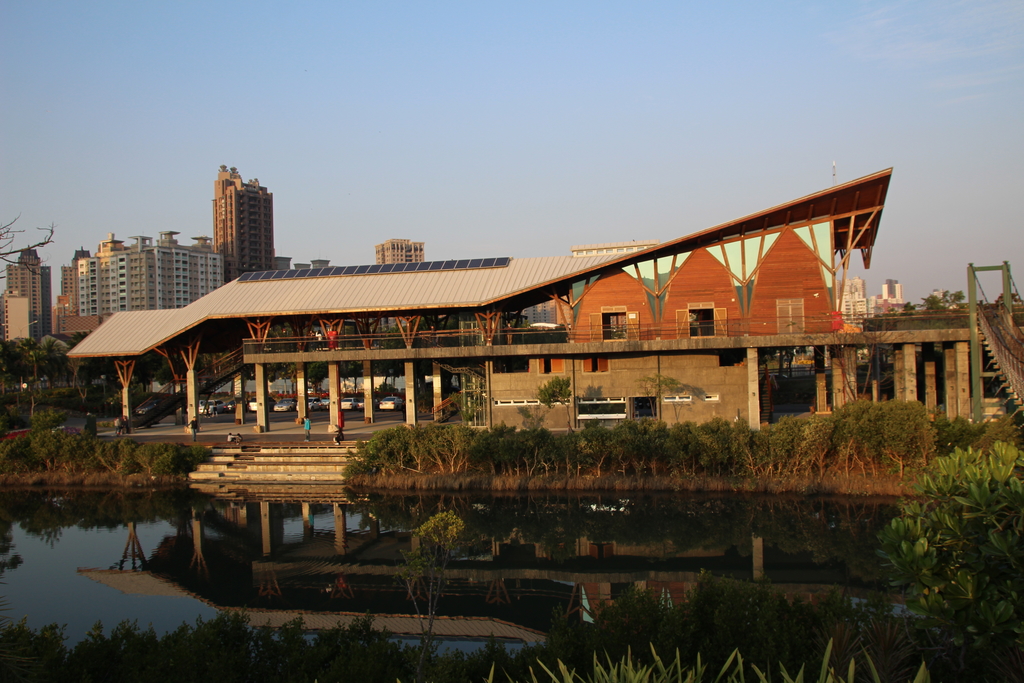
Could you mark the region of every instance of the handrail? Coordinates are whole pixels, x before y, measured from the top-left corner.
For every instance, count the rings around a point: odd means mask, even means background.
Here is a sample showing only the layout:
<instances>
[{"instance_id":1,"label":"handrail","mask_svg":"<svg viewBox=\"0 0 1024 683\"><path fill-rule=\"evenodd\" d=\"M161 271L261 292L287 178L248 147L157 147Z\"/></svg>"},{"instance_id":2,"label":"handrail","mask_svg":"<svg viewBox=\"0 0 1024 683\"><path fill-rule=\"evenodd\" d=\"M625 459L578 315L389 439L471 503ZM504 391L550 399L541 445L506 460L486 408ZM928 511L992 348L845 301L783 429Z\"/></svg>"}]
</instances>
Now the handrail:
<instances>
[{"instance_id":1,"label":"handrail","mask_svg":"<svg viewBox=\"0 0 1024 683\"><path fill-rule=\"evenodd\" d=\"M1019 338L1019 330L1014 330L1006 326L1005 321L995 305L984 305L979 307L979 314L978 319L982 331L989 343L989 348L997 363L1000 371L1006 378L1008 384L1019 400L1024 397L1024 347Z\"/></svg>"}]
</instances>

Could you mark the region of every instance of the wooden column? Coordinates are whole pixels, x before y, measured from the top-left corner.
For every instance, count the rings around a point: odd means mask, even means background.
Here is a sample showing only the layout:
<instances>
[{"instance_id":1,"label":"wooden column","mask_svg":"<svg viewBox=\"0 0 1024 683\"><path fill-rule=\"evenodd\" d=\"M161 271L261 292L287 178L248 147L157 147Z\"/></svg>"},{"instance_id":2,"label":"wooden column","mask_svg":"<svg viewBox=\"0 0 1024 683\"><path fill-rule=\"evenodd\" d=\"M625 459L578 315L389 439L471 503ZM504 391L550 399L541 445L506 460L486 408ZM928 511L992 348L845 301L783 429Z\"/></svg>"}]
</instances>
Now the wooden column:
<instances>
[{"instance_id":1,"label":"wooden column","mask_svg":"<svg viewBox=\"0 0 1024 683\"><path fill-rule=\"evenodd\" d=\"M924 374L924 385L925 407L929 412L935 410L938 404L937 396L935 348L934 343L924 343L922 346L922 355Z\"/></svg>"},{"instance_id":2,"label":"wooden column","mask_svg":"<svg viewBox=\"0 0 1024 683\"><path fill-rule=\"evenodd\" d=\"M815 386L815 412L818 413L828 412L829 408L828 404L827 381L825 369L825 347L817 346L814 349Z\"/></svg>"},{"instance_id":3,"label":"wooden column","mask_svg":"<svg viewBox=\"0 0 1024 683\"><path fill-rule=\"evenodd\" d=\"M443 399L441 367L436 361L432 365L432 372L433 406L436 409L442 403ZM434 420L440 419L440 412L434 412Z\"/></svg>"},{"instance_id":4,"label":"wooden column","mask_svg":"<svg viewBox=\"0 0 1024 683\"><path fill-rule=\"evenodd\" d=\"M306 364L303 362L296 362L296 397L297 423L301 423L302 420L308 416L308 405L306 381Z\"/></svg>"},{"instance_id":5,"label":"wooden column","mask_svg":"<svg viewBox=\"0 0 1024 683\"><path fill-rule=\"evenodd\" d=\"M748 347L746 351L747 381L747 419L749 427L753 430L760 430L760 404L758 350L757 348ZM660 418L661 406L657 406Z\"/></svg>"},{"instance_id":6,"label":"wooden column","mask_svg":"<svg viewBox=\"0 0 1024 683\"><path fill-rule=\"evenodd\" d=\"M406 423L410 425L417 425L417 420L415 378L415 363L411 361L404 362L406 393L406 402L405 406L406 412Z\"/></svg>"},{"instance_id":7,"label":"wooden column","mask_svg":"<svg viewBox=\"0 0 1024 683\"><path fill-rule=\"evenodd\" d=\"M363 360L363 384L364 406L364 424L372 424L374 420L373 387L374 378L373 376L372 361L368 360Z\"/></svg>"},{"instance_id":8,"label":"wooden column","mask_svg":"<svg viewBox=\"0 0 1024 683\"><path fill-rule=\"evenodd\" d=\"M328 373L329 395L330 404L329 409L329 424L337 427L338 421L338 416L340 412L341 393L340 388L340 365L338 361L328 361Z\"/></svg>"},{"instance_id":9,"label":"wooden column","mask_svg":"<svg viewBox=\"0 0 1024 683\"><path fill-rule=\"evenodd\" d=\"M186 424L194 419L200 422L199 407L199 388L196 368L201 340L201 336L192 337L179 351L186 369Z\"/></svg>"},{"instance_id":10,"label":"wooden column","mask_svg":"<svg viewBox=\"0 0 1024 683\"><path fill-rule=\"evenodd\" d=\"M256 400L256 417L257 421L256 432L270 432L270 422L269 418L270 408L268 404L268 385L266 367L264 363L255 363L255 370Z\"/></svg>"},{"instance_id":11,"label":"wooden column","mask_svg":"<svg viewBox=\"0 0 1024 683\"><path fill-rule=\"evenodd\" d=\"M130 385L135 365L135 359L131 360L114 360L115 366L122 389L121 391L122 405L122 414L126 421L125 427L126 433L131 433L132 409L130 394Z\"/></svg>"},{"instance_id":12,"label":"wooden column","mask_svg":"<svg viewBox=\"0 0 1024 683\"><path fill-rule=\"evenodd\" d=\"M485 382L484 391L486 427L490 429L493 425L492 374L493 376L493 360L489 359L485 361Z\"/></svg>"},{"instance_id":13,"label":"wooden column","mask_svg":"<svg viewBox=\"0 0 1024 683\"><path fill-rule=\"evenodd\" d=\"M752 578L755 580L761 579L764 575L764 543L762 537L752 536Z\"/></svg>"},{"instance_id":14,"label":"wooden column","mask_svg":"<svg viewBox=\"0 0 1024 683\"><path fill-rule=\"evenodd\" d=\"M235 404L235 419L236 425L241 425L245 424L246 407L246 400L244 388L244 372L234 379L233 386L233 392Z\"/></svg>"},{"instance_id":15,"label":"wooden column","mask_svg":"<svg viewBox=\"0 0 1024 683\"><path fill-rule=\"evenodd\" d=\"M269 502L264 501L259 503L260 509L260 521L261 529L262 551L264 557L270 556L272 551Z\"/></svg>"},{"instance_id":16,"label":"wooden column","mask_svg":"<svg viewBox=\"0 0 1024 683\"><path fill-rule=\"evenodd\" d=\"M334 542L335 552L340 555L345 555L347 550L347 526L345 504L333 504L334 514Z\"/></svg>"}]
</instances>

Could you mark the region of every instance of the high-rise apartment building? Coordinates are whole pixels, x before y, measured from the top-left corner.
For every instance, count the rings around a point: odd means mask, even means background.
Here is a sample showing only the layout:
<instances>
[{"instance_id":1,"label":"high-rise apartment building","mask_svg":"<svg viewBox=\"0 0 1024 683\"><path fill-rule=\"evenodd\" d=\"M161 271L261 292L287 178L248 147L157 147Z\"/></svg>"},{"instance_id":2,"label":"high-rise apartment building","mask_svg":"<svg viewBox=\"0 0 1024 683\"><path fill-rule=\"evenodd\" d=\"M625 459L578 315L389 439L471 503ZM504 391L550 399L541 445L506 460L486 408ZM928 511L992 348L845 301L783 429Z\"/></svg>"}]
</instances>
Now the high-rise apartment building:
<instances>
[{"instance_id":1,"label":"high-rise apartment building","mask_svg":"<svg viewBox=\"0 0 1024 683\"><path fill-rule=\"evenodd\" d=\"M50 266L44 265L35 249L26 249L21 251L16 262L8 265L6 271L6 286L4 300L5 313L4 322L6 339L10 340L22 337L31 337L38 340L51 332L52 298Z\"/></svg>"},{"instance_id":2,"label":"high-rise apartment building","mask_svg":"<svg viewBox=\"0 0 1024 683\"><path fill-rule=\"evenodd\" d=\"M865 279L855 276L846 280L843 286L843 291L841 309L844 319L849 320L855 320L862 319L868 315L868 301L866 291L866 284Z\"/></svg>"},{"instance_id":3,"label":"high-rise apartment building","mask_svg":"<svg viewBox=\"0 0 1024 683\"><path fill-rule=\"evenodd\" d=\"M244 182L235 167L228 168L222 165L215 182L213 205L214 231L213 249L224 257L224 282L236 279L242 272L275 270L274 224L273 219L273 195L255 179Z\"/></svg>"},{"instance_id":4,"label":"high-rise apartment building","mask_svg":"<svg viewBox=\"0 0 1024 683\"><path fill-rule=\"evenodd\" d=\"M375 246L376 264L397 263L424 262L424 242L413 242L407 239L391 239Z\"/></svg>"},{"instance_id":5,"label":"high-rise apartment building","mask_svg":"<svg viewBox=\"0 0 1024 683\"><path fill-rule=\"evenodd\" d=\"M869 299L868 308L872 315L882 314L902 309L906 302L903 300L903 286L896 280L887 278L882 286L882 292L880 296L873 296Z\"/></svg>"},{"instance_id":6,"label":"high-rise apartment building","mask_svg":"<svg viewBox=\"0 0 1024 683\"><path fill-rule=\"evenodd\" d=\"M134 236L135 244L127 246L112 233L99 245L96 256L78 259L78 308L80 316L99 316L118 311L181 308L219 287L224 281L222 256L214 252L209 236L194 237L194 245L182 245L177 242L175 231L163 231L155 244L152 237Z\"/></svg>"},{"instance_id":7,"label":"high-rise apartment building","mask_svg":"<svg viewBox=\"0 0 1024 683\"><path fill-rule=\"evenodd\" d=\"M60 294L57 298L57 304L53 307L52 332L61 332L60 318L78 315L78 261L83 258L90 258L90 251L81 248L75 251L70 265L61 266L61 273Z\"/></svg>"}]
</instances>

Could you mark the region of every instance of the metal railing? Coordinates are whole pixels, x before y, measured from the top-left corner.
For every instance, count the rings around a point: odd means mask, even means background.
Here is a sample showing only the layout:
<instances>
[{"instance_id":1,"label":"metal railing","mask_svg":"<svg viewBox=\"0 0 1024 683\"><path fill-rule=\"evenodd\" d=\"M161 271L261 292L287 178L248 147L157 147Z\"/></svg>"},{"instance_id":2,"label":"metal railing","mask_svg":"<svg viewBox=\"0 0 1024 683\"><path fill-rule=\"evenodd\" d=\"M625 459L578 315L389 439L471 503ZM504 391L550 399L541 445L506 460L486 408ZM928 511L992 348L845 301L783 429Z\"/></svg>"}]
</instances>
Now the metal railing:
<instances>
[{"instance_id":1,"label":"metal railing","mask_svg":"<svg viewBox=\"0 0 1024 683\"><path fill-rule=\"evenodd\" d=\"M1024 345L1020 337L1020 330L1007 326L1005 318L1001 313L1002 306L987 304L979 307L979 324L988 343L989 349L995 359L1000 371L1005 377L1010 388L1019 400L1024 397Z\"/></svg>"},{"instance_id":2,"label":"metal railing","mask_svg":"<svg viewBox=\"0 0 1024 683\"><path fill-rule=\"evenodd\" d=\"M870 318L845 320L838 316L803 317L787 321L776 319L720 320L676 323L611 325L599 326L577 325L570 329L563 327L557 329L503 328L495 332L489 344L485 334L478 329L420 331L412 337L406 336L397 328L370 334L341 335L329 339L315 336L269 338L263 341L251 339L242 342L245 355L262 354L308 353L351 350L379 350L413 348L445 348L559 344L572 343L664 340L727 337L791 335L955 329L965 329L970 325L967 312L949 312L921 312L894 314Z\"/></svg>"}]
</instances>

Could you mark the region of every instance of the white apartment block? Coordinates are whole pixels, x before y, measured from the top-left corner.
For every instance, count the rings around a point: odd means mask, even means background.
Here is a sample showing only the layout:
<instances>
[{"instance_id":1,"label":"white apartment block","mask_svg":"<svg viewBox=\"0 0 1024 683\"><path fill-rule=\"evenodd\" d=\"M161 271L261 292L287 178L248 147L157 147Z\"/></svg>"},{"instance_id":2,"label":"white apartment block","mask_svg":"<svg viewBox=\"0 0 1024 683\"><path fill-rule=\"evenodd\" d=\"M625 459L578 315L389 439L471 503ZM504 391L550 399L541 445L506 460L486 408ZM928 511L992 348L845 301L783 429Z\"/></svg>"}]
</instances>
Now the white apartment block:
<instances>
[{"instance_id":1,"label":"white apartment block","mask_svg":"<svg viewBox=\"0 0 1024 683\"><path fill-rule=\"evenodd\" d=\"M214 252L210 237L194 237L194 245L180 245L175 238L178 232L164 230L155 244L151 237L134 236L135 244L127 246L112 233L99 246L95 256L78 260L78 286L79 316L101 315L120 311L181 308L219 287L224 282L223 255Z\"/></svg>"},{"instance_id":2,"label":"white apartment block","mask_svg":"<svg viewBox=\"0 0 1024 683\"><path fill-rule=\"evenodd\" d=\"M856 320L864 318L868 315L868 300L866 292L866 284L865 279L855 276L845 281L843 288L841 308L841 312L845 320Z\"/></svg>"}]
</instances>

